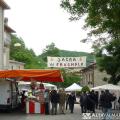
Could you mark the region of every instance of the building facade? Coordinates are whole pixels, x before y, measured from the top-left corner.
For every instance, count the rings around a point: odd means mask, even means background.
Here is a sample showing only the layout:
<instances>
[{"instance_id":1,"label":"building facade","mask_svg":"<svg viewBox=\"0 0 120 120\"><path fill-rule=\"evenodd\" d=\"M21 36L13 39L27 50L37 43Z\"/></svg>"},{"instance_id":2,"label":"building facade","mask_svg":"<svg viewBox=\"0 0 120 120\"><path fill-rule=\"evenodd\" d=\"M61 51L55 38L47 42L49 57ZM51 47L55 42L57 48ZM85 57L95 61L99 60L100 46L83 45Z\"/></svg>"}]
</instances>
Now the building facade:
<instances>
[{"instance_id":1,"label":"building facade","mask_svg":"<svg viewBox=\"0 0 120 120\"><path fill-rule=\"evenodd\" d=\"M21 69L22 68L23 70L24 66L24 65L25 64L20 62L14 61L14 67L10 67L13 66L13 59L12 61L8 59L10 59L10 49L11 37L11 33L12 33L16 32L11 28L8 26L8 19L6 18L4 18L4 11L8 9L10 9L10 7L2 0L0 0L0 70L11 69L11 68L15 69L13 68L18 69L16 68ZM18 64L19 62L19 66ZM16 64L16 67L15 66Z\"/></svg>"},{"instance_id":2,"label":"building facade","mask_svg":"<svg viewBox=\"0 0 120 120\"><path fill-rule=\"evenodd\" d=\"M102 85L107 84L107 82L103 81L104 76L105 77L109 77L109 75L106 75L108 74L104 71L105 72L100 72L95 63L91 64L85 68L82 69L80 73L81 73L82 79L80 82L80 83L82 86L86 86L86 85L90 87L90 88Z\"/></svg>"}]
</instances>

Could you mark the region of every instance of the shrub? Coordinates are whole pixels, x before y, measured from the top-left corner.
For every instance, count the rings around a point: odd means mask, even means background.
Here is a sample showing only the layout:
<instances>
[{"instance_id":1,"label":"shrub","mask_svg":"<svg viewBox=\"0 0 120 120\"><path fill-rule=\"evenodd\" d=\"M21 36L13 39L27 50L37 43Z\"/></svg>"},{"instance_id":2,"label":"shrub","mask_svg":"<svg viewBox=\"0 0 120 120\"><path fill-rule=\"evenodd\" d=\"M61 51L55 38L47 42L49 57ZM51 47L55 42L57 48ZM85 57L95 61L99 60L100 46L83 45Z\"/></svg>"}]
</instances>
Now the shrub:
<instances>
[{"instance_id":1,"label":"shrub","mask_svg":"<svg viewBox=\"0 0 120 120\"><path fill-rule=\"evenodd\" d=\"M84 86L81 91L81 92L85 92L90 91L90 88L88 86Z\"/></svg>"}]
</instances>

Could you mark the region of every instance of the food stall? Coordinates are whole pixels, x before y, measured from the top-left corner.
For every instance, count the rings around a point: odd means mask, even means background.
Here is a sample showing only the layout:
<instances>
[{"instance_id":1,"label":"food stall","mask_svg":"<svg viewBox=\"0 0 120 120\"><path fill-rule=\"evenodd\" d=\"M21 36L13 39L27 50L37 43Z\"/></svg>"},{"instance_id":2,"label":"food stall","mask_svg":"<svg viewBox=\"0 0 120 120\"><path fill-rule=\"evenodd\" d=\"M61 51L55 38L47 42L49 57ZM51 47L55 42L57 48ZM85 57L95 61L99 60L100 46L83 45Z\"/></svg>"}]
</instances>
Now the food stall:
<instances>
[{"instance_id":1,"label":"food stall","mask_svg":"<svg viewBox=\"0 0 120 120\"><path fill-rule=\"evenodd\" d=\"M0 78L12 78L16 81L22 81L29 82L30 80L31 84L32 95L31 95L27 98L26 98L25 102L26 100L26 113L37 113L44 114L45 112L44 95L44 86L40 86L44 84L41 83L39 87L35 85L35 82L63 82L63 80L60 70L55 70L51 69L53 70L47 69L49 70L1 70L0 73Z\"/></svg>"},{"instance_id":2,"label":"food stall","mask_svg":"<svg viewBox=\"0 0 120 120\"><path fill-rule=\"evenodd\" d=\"M37 113L44 114L45 112L45 103L44 105L45 102L44 97L44 93L45 89L43 83L39 83L41 84L39 86L36 81L32 81L30 87L31 85L31 95L28 96L26 100L26 113Z\"/></svg>"}]
</instances>

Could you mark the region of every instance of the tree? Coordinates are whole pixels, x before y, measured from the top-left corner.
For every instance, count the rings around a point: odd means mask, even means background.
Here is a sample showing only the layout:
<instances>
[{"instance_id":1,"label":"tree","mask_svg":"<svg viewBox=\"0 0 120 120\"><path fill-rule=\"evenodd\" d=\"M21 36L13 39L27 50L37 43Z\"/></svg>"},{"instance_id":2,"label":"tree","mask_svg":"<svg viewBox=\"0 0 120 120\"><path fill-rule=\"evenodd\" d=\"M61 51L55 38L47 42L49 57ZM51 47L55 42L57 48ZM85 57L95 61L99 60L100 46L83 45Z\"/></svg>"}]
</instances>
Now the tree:
<instances>
[{"instance_id":1,"label":"tree","mask_svg":"<svg viewBox=\"0 0 120 120\"><path fill-rule=\"evenodd\" d=\"M63 75L64 82L58 83L52 83L54 84L58 86L58 87L62 87L65 88L71 85L71 84L80 82L81 79L79 75L75 75L70 73L66 73L66 71L63 67L61 70L62 77Z\"/></svg>"},{"instance_id":2,"label":"tree","mask_svg":"<svg viewBox=\"0 0 120 120\"><path fill-rule=\"evenodd\" d=\"M107 74L110 74L111 75L110 79L106 78L104 78L104 80L109 82L110 83L117 84L120 80L120 40L116 41L115 39L115 41L111 41L109 44L104 47L99 51L98 50L97 57L97 62L99 66L98 66L101 71L106 70ZM107 53L102 51L107 50Z\"/></svg>"},{"instance_id":3,"label":"tree","mask_svg":"<svg viewBox=\"0 0 120 120\"><path fill-rule=\"evenodd\" d=\"M44 49L42 54L41 55L42 59L47 62L47 56L59 57L60 56L59 52L60 52L58 48L54 46L56 45L53 43L49 44L51 45L47 45L45 49Z\"/></svg>"},{"instance_id":4,"label":"tree","mask_svg":"<svg viewBox=\"0 0 120 120\"><path fill-rule=\"evenodd\" d=\"M78 19L82 18L81 17L86 15L85 23L86 21L85 27L89 27L92 28L92 29L89 34L90 35L99 35L103 33L107 33L106 38L105 35L102 39L100 36L99 40L101 40L98 42L103 42L106 40L104 39L109 37L114 38L119 38L120 36L120 1L118 0L62 0L61 7L68 11L72 15L71 20L75 17ZM75 2L70 2L73 1Z\"/></svg>"},{"instance_id":5,"label":"tree","mask_svg":"<svg viewBox=\"0 0 120 120\"><path fill-rule=\"evenodd\" d=\"M10 59L12 59L16 60L20 62L29 63L31 62L31 57L29 53L29 50L25 48L25 46L24 41L20 38L19 38L16 36L12 35L12 39L10 49ZM21 45L16 47L15 45L14 47L15 43L20 43Z\"/></svg>"},{"instance_id":6,"label":"tree","mask_svg":"<svg viewBox=\"0 0 120 120\"><path fill-rule=\"evenodd\" d=\"M118 77L119 79L119 74L120 64L118 64L119 58L120 48L119 50L120 34L120 0L62 0L61 7L68 11L72 15L70 19L73 20L75 20L75 18L79 19L83 16L86 16L84 28L89 28L91 29L89 33L88 34L88 38L83 40L85 41L92 40L91 38L93 35L96 36L96 40L93 43L93 47L95 50L95 51L99 57L97 61L100 68L100 69L104 70L109 74L111 75L110 79L107 81L117 85L118 81L119 83ZM102 53L105 51L108 53L106 55ZM113 70L112 68L113 66Z\"/></svg>"},{"instance_id":7,"label":"tree","mask_svg":"<svg viewBox=\"0 0 120 120\"><path fill-rule=\"evenodd\" d=\"M25 68L30 69L30 68L35 69L41 68L40 63L39 64L40 60L35 54L33 50L31 49L26 48L24 41L23 42L22 38L18 38L16 35L12 35L11 39L12 37L12 39L10 47L10 59L25 63ZM21 45L19 46L15 46L16 43L18 43ZM43 66L42 67L43 69Z\"/></svg>"},{"instance_id":8,"label":"tree","mask_svg":"<svg viewBox=\"0 0 120 120\"><path fill-rule=\"evenodd\" d=\"M87 86L84 86L81 91L82 92L89 92L90 90L91 89Z\"/></svg>"}]
</instances>

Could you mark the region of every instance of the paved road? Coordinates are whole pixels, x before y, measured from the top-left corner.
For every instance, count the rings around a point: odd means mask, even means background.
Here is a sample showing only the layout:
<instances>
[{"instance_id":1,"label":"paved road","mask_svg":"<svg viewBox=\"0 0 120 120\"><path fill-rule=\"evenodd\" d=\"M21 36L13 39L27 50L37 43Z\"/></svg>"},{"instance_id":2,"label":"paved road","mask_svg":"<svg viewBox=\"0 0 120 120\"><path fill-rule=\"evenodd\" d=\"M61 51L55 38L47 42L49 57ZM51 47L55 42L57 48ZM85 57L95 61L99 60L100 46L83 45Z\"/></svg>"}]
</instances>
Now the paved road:
<instances>
[{"instance_id":1,"label":"paved road","mask_svg":"<svg viewBox=\"0 0 120 120\"><path fill-rule=\"evenodd\" d=\"M16 113L17 112L11 113L0 113L0 120L82 120L83 117L82 116L80 113L81 113L79 104L76 104L75 107L74 113L72 114L68 111L67 110L65 115L62 114L61 116L60 114L56 115L46 115L34 114ZM98 113L102 112L98 110L96 112Z\"/></svg>"},{"instance_id":2,"label":"paved road","mask_svg":"<svg viewBox=\"0 0 120 120\"><path fill-rule=\"evenodd\" d=\"M66 111L66 114L65 115L61 114L55 115L47 115L33 114L29 114L15 113L0 113L0 120L81 120L80 110L80 106L77 104L76 103L74 113L72 114L68 111L70 110Z\"/></svg>"}]
</instances>

